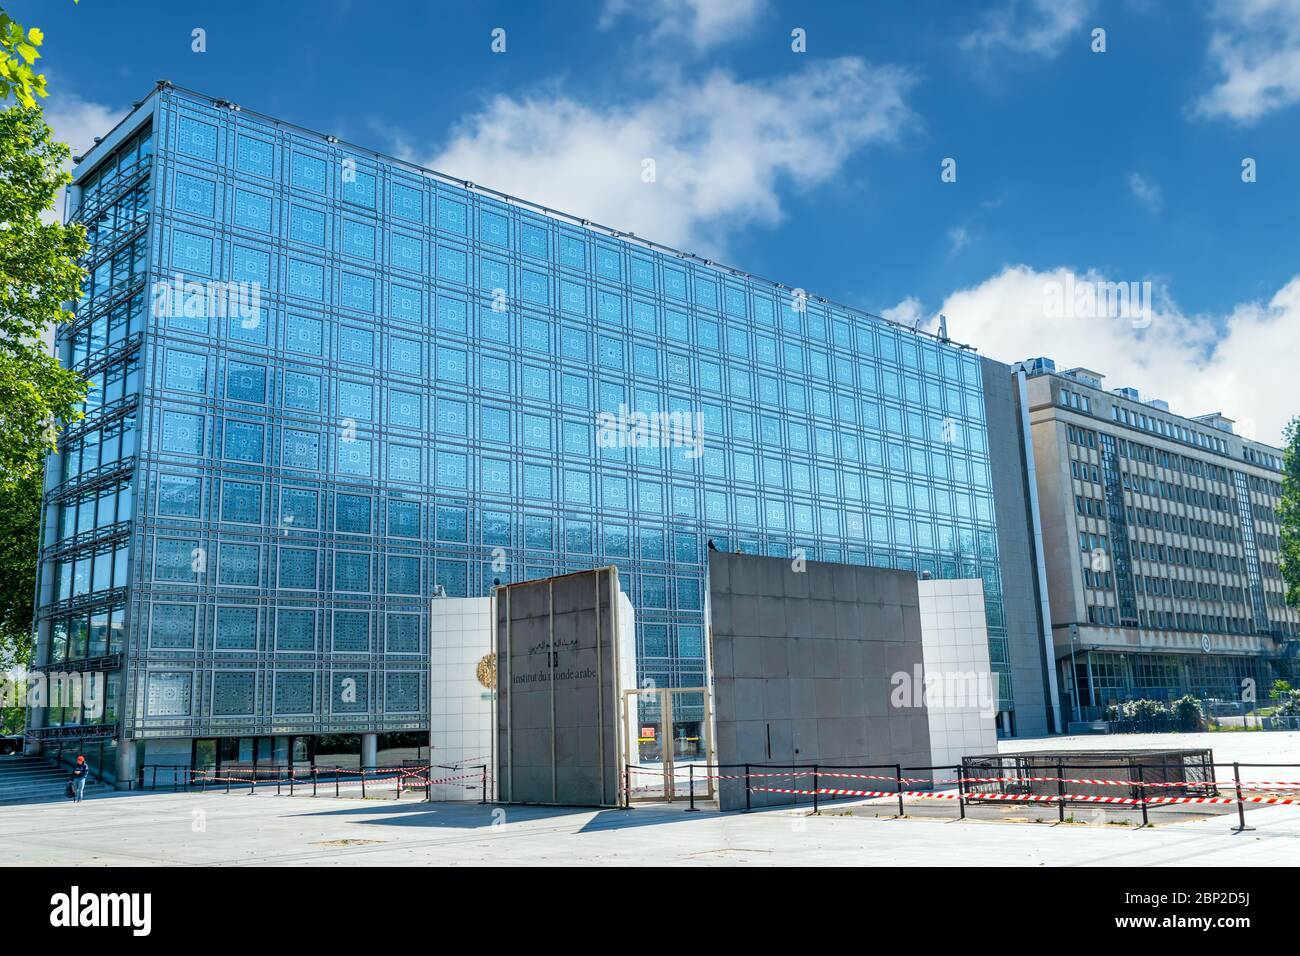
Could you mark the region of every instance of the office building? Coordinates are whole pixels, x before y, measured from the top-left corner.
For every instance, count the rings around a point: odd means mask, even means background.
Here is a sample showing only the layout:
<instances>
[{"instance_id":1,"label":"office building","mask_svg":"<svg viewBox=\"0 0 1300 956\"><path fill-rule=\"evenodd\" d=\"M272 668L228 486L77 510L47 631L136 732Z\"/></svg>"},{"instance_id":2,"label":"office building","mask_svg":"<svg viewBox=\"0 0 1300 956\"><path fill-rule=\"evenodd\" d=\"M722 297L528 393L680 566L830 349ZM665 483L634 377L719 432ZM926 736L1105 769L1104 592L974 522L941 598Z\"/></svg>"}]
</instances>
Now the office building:
<instances>
[{"instance_id":1,"label":"office building","mask_svg":"<svg viewBox=\"0 0 1300 956\"><path fill-rule=\"evenodd\" d=\"M79 161L67 208L91 235L85 296L57 341L62 360L94 380L84 419L68 428L47 472L38 618L38 666L108 674L108 706L96 716L74 707L32 713L32 742L74 741L125 781L149 763L385 761L429 732L428 611L431 596L477 597L504 583L615 564L636 612L639 682L700 687L704 676L703 590L707 541L724 550L867 565L983 582L991 662L1003 675L999 714L1003 732L1046 732L1052 704L1023 466L1021 415L1010 370L963 347L839 304L162 83Z\"/></svg>"},{"instance_id":2,"label":"office building","mask_svg":"<svg viewBox=\"0 0 1300 956\"><path fill-rule=\"evenodd\" d=\"M1044 541L1052 627L1063 702L1072 702L1075 719L1098 717L1109 704L1133 698L1170 699L1185 694L1236 701L1253 692L1262 703L1274 679L1297 680L1300 615L1284 601L1277 506L1281 491L1282 451L1234 433L1233 421L1218 412L1189 418L1173 412L1165 401L1143 398L1135 387L1105 388L1102 374L1081 367L1058 373L1051 359L1035 358L1021 364L1027 387L1037 493Z\"/></svg>"}]
</instances>

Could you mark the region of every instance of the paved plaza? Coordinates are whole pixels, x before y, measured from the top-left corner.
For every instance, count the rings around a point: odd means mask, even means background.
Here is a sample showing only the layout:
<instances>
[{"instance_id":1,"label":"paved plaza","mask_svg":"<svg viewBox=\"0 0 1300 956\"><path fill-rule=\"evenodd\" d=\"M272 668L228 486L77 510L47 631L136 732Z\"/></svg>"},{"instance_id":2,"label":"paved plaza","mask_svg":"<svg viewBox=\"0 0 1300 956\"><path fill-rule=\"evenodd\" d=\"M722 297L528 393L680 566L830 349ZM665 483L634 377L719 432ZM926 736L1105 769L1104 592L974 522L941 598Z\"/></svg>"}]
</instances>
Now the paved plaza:
<instances>
[{"instance_id":1,"label":"paved plaza","mask_svg":"<svg viewBox=\"0 0 1300 956\"><path fill-rule=\"evenodd\" d=\"M276 795L270 790L255 793L155 793L107 795L76 806L62 803L7 807L0 814L0 865L647 865L1001 865L1150 866L1292 865L1300 856L1300 806L1260 807L1247 812L1253 831L1232 833L1236 813L1160 824L1150 829L1084 822L1062 825L918 815L904 819L849 814L842 803L815 817L803 809L745 813L687 812L679 804L643 806L627 811L483 806L476 804L425 804L409 794L401 800ZM1300 734L1240 734L1208 734L1218 760L1299 762ZM1003 749L1160 746L1172 742L1152 736L1003 742ZM1173 743L1184 747L1205 745L1197 735L1173 735Z\"/></svg>"}]
</instances>

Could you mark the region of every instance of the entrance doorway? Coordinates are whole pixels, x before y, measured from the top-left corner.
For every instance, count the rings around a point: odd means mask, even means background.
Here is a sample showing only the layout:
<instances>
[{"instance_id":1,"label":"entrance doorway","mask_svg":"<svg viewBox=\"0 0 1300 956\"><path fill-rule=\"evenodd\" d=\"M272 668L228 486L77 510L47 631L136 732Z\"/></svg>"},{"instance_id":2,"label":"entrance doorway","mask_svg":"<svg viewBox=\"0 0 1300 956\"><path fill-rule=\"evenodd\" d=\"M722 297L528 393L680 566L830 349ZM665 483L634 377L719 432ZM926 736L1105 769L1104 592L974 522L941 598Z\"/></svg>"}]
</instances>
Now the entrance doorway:
<instances>
[{"instance_id":1,"label":"entrance doorway","mask_svg":"<svg viewBox=\"0 0 1300 956\"><path fill-rule=\"evenodd\" d=\"M713 750L709 732L711 716L708 688L695 687L625 691L623 703L623 723L626 737L624 750L629 763L630 800L688 800L693 781L695 800L713 800L715 790L709 769L712 763Z\"/></svg>"}]
</instances>

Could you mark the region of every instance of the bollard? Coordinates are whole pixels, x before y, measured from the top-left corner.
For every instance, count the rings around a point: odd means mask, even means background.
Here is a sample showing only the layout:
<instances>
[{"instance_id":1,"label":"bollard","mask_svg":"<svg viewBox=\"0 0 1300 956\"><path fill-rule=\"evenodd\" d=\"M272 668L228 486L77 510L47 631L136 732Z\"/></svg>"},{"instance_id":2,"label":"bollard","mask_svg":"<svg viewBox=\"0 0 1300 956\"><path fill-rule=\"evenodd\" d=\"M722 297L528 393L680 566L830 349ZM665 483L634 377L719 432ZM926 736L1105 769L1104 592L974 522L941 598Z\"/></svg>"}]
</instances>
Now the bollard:
<instances>
[{"instance_id":1,"label":"bollard","mask_svg":"<svg viewBox=\"0 0 1300 956\"><path fill-rule=\"evenodd\" d=\"M750 764L746 763L745 765L746 812L751 811L751 793L750 768Z\"/></svg>"},{"instance_id":2,"label":"bollard","mask_svg":"<svg viewBox=\"0 0 1300 956\"><path fill-rule=\"evenodd\" d=\"M487 765L481 765L481 793L482 791L481 804L488 804L487 777Z\"/></svg>"},{"instance_id":3,"label":"bollard","mask_svg":"<svg viewBox=\"0 0 1300 956\"><path fill-rule=\"evenodd\" d=\"M339 772L340 768L336 764L335 771L335 780L336 798L339 797L339 782L340 776Z\"/></svg>"},{"instance_id":4,"label":"bollard","mask_svg":"<svg viewBox=\"0 0 1300 956\"><path fill-rule=\"evenodd\" d=\"M363 799L366 799L366 771L363 765L360 769L361 786Z\"/></svg>"},{"instance_id":5,"label":"bollard","mask_svg":"<svg viewBox=\"0 0 1300 956\"><path fill-rule=\"evenodd\" d=\"M901 765L895 765L896 775L896 782L898 794L898 805L899 811L898 815L900 818L905 816L904 807L902 770Z\"/></svg>"},{"instance_id":6,"label":"bollard","mask_svg":"<svg viewBox=\"0 0 1300 956\"><path fill-rule=\"evenodd\" d=\"M1256 828L1247 826L1244 815L1244 803L1242 797L1242 791L1240 777L1240 767L1238 762L1233 762L1235 786L1239 819L1239 824L1236 828L1232 828L1232 832L1242 832L1254 830Z\"/></svg>"},{"instance_id":7,"label":"bollard","mask_svg":"<svg viewBox=\"0 0 1300 956\"><path fill-rule=\"evenodd\" d=\"M1149 825L1148 811L1146 791L1146 787L1143 781L1143 765L1140 763L1136 764L1139 798L1141 802L1142 818L1142 826L1145 827Z\"/></svg>"},{"instance_id":8,"label":"bollard","mask_svg":"<svg viewBox=\"0 0 1300 956\"><path fill-rule=\"evenodd\" d=\"M312 797L318 796L317 795L318 771L314 764L311 769L312 781Z\"/></svg>"},{"instance_id":9,"label":"bollard","mask_svg":"<svg viewBox=\"0 0 1300 956\"><path fill-rule=\"evenodd\" d=\"M1063 781L1063 764L1058 759L1056 768L1057 772L1058 808L1058 823L1065 823L1064 779Z\"/></svg>"},{"instance_id":10,"label":"bollard","mask_svg":"<svg viewBox=\"0 0 1300 956\"><path fill-rule=\"evenodd\" d=\"M964 783L963 767L959 764L956 769L956 777L958 788L959 819L965 820Z\"/></svg>"},{"instance_id":11,"label":"bollard","mask_svg":"<svg viewBox=\"0 0 1300 956\"><path fill-rule=\"evenodd\" d=\"M819 787L819 782L818 765L814 763L812 772L813 808L814 814L819 813L819 797L818 793Z\"/></svg>"},{"instance_id":12,"label":"bollard","mask_svg":"<svg viewBox=\"0 0 1300 956\"><path fill-rule=\"evenodd\" d=\"M695 803L694 778L694 763L688 765L689 779L689 803L688 812L698 812Z\"/></svg>"}]
</instances>

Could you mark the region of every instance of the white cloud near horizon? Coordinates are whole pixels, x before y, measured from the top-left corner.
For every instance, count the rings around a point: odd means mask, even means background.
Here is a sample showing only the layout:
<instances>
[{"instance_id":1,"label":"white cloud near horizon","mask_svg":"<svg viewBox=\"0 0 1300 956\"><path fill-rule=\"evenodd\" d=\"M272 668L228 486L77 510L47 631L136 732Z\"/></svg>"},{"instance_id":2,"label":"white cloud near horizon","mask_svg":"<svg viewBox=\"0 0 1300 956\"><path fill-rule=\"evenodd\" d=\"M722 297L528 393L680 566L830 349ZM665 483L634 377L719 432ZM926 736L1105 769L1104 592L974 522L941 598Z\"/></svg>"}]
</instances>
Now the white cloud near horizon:
<instances>
[{"instance_id":1,"label":"white cloud near horizon","mask_svg":"<svg viewBox=\"0 0 1300 956\"><path fill-rule=\"evenodd\" d=\"M698 254L720 256L730 235L752 226L773 226L782 220L781 186L810 189L831 180L854 153L869 145L890 142L915 119L905 99L915 80L910 72L893 66L873 66L856 57L817 61L776 80L745 81L719 69L694 82L668 81L640 101L593 107L563 93L522 98L500 95L460 122L441 151L421 162L445 173ZM654 180L645 182L646 160L654 160Z\"/></svg>"},{"instance_id":2,"label":"white cloud near horizon","mask_svg":"<svg viewBox=\"0 0 1300 956\"><path fill-rule=\"evenodd\" d=\"M1002 361L1013 362L1040 355L1054 359L1059 369L1084 366L1106 375L1106 387L1135 386L1144 398L1166 399L1175 413L1189 417L1218 411L1237 421L1237 433L1278 446L1287 420L1300 413L1300 377L1295 374L1295 356L1300 355L1300 274L1291 279L1266 301L1238 302L1227 315L1201 315L1185 312L1157 286L1149 325L1113 318L1055 318L1045 307L1048 283L1065 283L1071 275L1075 280L1105 281L1109 278L1092 271L1079 273L1065 267L1040 271L1023 264L1011 266L973 286L950 293L934 314L926 314L914 297L885 312L885 318L925 316L925 327L936 328L938 311L947 315L950 336Z\"/></svg>"},{"instance_id":3,"label":"white cloud near horizon","mask_svg":"<svg viewBox=\"0 0 1300 956\"><path fill-rule=\"evenodd\" d=\"M1092 0L1006 0L1002 4L985 12L980 27L963 37L960 44L962 49L984 52L1004 51L1052 58L1060 53L1068 37L1082 26L1092 7Z\"/></svg>"},{"instance_id":4,"label":"white cloud near horizon","mask_svg":"<svg viewBox=\"0 0 1300 956\"><path fill-rule=\"evenodd\" d=\"M651 24L651 38L655 40L685 40L699 52L740 38L745 35L767 7L766 0L660 0L650 3L640 0L606 0L598 22L601 29L607 30L627 15Z\"/></svg>"},{"instance_id":5,"label":"white cloud near horizon","mask_svg":"<svg viewBox=\"0 0 1300 956\"><path fill-rule=\"evenodd\" d=\"M1288 107L1300 101L1300 0L1217 0L1209 16L1213 27L1207 55L1219 76L1218 82L1192 105L1193 114L1209 118L1225 118L1244 125L1253 123L1271 111Z\"/></svg>"},{"instance_id":6,"label":"white cloud near horizon","mask_svg":"<svg viewBox=\"0 0 1300 956\"><path fill-rule=\"evenodd\" d=\"M83 155L93 145L95 136L105 136L128 112L128 108L117 108L82 98L74 94L62 92L55 88L42 103L45 121L52 129L56 140L66 143L70 147L72 156ZM56 203L56 209L47 215L47 221L62 221L64 197L62 193ZM71 170L73 164L69 163L67 168Z\"/></svg>"}]
</instances>

